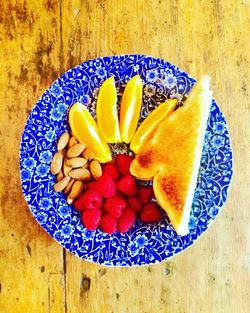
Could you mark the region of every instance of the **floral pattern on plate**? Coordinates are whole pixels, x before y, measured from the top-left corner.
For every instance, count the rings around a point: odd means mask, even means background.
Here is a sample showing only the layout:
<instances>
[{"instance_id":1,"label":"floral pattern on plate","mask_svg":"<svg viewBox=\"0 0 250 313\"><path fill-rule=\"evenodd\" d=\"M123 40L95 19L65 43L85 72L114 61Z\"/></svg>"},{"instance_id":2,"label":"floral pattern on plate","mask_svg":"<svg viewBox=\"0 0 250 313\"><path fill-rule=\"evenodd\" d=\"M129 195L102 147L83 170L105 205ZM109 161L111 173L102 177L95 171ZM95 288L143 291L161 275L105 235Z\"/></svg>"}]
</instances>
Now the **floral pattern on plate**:
<instances>
[{"instance_id":1,"label":"floral pattern on plate","mask_svg":"<svg viewBox=\"0 0 250 313\"><path fill-rule=\"evenodd\" d=\"M68 71L55 81L52 85L42 96L33 109L28 119L21 139L20 156L20 169L23 193L33 215L46 231L64 247L72 253L83 259L108 266L137 266L157 263L168 259L192 245L206 230L219 213L226 200L229 186L232 176L232 152L229 134L224 116L215 101L213 100L207 127L197 185L193 202L189 226L190 230L189 235L181 237L177 235L165 214L163 221L156 224L144 224L138 221L128 233L124 234L116 233L112 235L106 234L99 230L91 231L84 228L80 218L80 213L67 204L63 193L54 193L53 188L55 178L50 172L50 161L56 150L56 144L59 137L65 130L69 130L67 119L68 111L72 104L78 101L84 104L95 118L95 106L99 88L103 81L112 74L115 78L119 103L126 84L133 75L140 74L144 84L143 105L140 122L161 103L169 98L177 98L180 106L196 80L175 66L163 60L143 55L122 55L100 58L88 61ZM123 145L112 145L113 152L127 151L127 147Z\"/></svg>"}]
</instances>

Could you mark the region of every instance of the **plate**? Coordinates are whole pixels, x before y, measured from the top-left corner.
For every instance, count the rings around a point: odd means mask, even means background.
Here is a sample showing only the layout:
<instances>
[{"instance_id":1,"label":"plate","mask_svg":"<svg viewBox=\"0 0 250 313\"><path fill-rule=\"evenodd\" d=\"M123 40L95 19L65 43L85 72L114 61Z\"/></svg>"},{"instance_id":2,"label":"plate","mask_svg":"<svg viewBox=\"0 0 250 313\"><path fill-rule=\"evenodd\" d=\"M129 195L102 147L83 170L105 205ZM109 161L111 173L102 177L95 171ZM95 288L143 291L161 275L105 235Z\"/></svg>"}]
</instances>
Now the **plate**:
<instances>
[{"instance_id":1,"label":"plate","mask_svg":"<svg viewBox=\"0 0 250 313\"><path fill-rule=\"evenodd\" d=\"M31 212L40 225L56 240L66 249L75 255L85 260L108 266L140 266L164 261L183 251L193 244L208 228L211 223L219 213L226 200L232 175L232 151L229 134L224 116L213 99L207 126L198 180L193 201L189 227L190 231L188 235L182 237L178 236L169 222L166 215L163 221L156 224L144 224L138 221L128 233L124 234L116 233L112 235L106 234L98 230L92 232L83 227L80 217L80 213L67 204L63 193L54 193L53 188L55 178L50 172L50 161L56 150L56 144L59 137L64 131L69 130L67 119L68 111L72 104L78 101L84 104L94 117L98 90L103 81L111 75L115 77L119 102L125 86L129 79L139 73L144 83L143 94L143 105L140 122L159 104L169 98L177 98L181 104L196 81L186 73L167 61L143 55L119 55L94 59L83 63L71 69L56 80L37 102L27 120L21 140L20 153L20 170L23 193ZM123 152L126 148L123 144L113 145L112 149Z\"/></svg>"}]
</instances>

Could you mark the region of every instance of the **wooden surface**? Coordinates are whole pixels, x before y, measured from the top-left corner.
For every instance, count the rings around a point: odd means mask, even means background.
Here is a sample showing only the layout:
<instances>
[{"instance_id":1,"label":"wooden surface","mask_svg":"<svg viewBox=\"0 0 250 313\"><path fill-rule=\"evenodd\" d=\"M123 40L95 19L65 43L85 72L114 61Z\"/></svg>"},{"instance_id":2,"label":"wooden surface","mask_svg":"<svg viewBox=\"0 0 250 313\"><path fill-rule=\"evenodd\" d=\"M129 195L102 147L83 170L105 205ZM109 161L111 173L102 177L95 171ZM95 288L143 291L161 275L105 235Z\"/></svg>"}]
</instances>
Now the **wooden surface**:
<instances>
[{"instance_id":1,"label":"wooden surface","mask_svg":"<svg viewBox=\"0 0 250 313\"><path fill-rule=\"evenodd\" d=\"M249 52L250 4L248 0L147 1L119 0L96 1L86 0L0 0L0 123L1 131L0 152L1 206L0 219L0 313L56 312L71 313L83 312L120 313L195 313L199 312L210 313L250 313L250 222L250 149L250 130L249 89L250 57ZM39 97L61 73L89 58L122 53L141 53L163 58L175 64L195 77L203 73L211 75L215 97L226 117L230 130L234 152L234 178L227 204L216 221L197 244L168 262L140 268L106 268L85 262L64 251L59 244L49 237L33 218L22 196L19 174L19 145L23 127L31 109Z\"/></svg>"}]
</instances>

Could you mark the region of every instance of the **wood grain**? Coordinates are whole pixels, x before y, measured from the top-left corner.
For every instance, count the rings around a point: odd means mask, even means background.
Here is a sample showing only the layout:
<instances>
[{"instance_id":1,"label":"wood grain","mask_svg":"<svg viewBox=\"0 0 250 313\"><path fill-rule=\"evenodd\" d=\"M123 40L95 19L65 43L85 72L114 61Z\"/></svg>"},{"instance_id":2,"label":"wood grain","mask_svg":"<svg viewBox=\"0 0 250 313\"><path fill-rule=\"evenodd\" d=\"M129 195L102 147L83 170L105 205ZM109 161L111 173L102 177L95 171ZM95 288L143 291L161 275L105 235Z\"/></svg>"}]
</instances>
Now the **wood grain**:
<instances>
[{"instance_id":1,"label":"wood grain","mask_svg":"<svg viewBox=\"0 0 250 313\"><path fill-rule=\"evenodd\" d=\"M250 119L249 98L250 49L249 40L250 18L250 4L248 0L173 1L71 0L46 1L18 0L0 1L0 67L0 122L1 132L0 155L0 189L1 193L0 234L0 312L56 312L151 313L155 312L170 313L213 313L248 312L250 307L250 248L248 241L250 234L250 209L248 196L250 188ZM121 53L141 53L163 58L175 64L195 77L205 72L213 78L214 95L227 119L234 149L234 178L227 204L215 223L196 245L169 261L158 265L135 268L106 268L80 260L64 250L39 227L29 211L23 198L20 186L18 157L20 137L27 117L33 105L51 83L64 71L90 58Z\"/></svg>"},{"instance_id":2,"label":"wood grain","mask_svg":"<svg viewBox=\"0 0 250 313\"><path fill-rule=\"evenodd\" d=\"M0 34L1 41L0 56L0 75L1 137L0 154L1 158L0 167L1 210L0 215L0 281L1 285L0 304L0 312L56 312L50 309L52 306L50 294L54 294L54 298L61 297L61 290L57 288L61 283L63 272L63 252L61 247L45 233L32 216L24 200L20 186L19 169L19 149L20 139L24 125L31 108L47 87L60 73L60 25L60 11L57 1L27 1L0 1L0 19L1 23ZM51 276L55 273L60 275Z\"/></svg>"}]
</instances>

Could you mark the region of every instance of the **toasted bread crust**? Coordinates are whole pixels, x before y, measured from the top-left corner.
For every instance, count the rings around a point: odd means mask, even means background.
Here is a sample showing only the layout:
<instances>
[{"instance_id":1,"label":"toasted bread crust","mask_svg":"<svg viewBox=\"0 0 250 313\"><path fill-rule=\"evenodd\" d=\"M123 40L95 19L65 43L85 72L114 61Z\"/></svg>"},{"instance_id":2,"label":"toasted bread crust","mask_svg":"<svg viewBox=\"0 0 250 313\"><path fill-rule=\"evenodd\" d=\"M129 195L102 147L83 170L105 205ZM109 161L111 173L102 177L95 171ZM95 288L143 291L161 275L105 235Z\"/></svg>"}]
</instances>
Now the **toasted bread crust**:
<instances>
[{"instance_id":1,"label":"toasted bread crust","mask_svg":"<svg viewBox=\"0 0 250 313\"><path fill-rule=\"evenodd\" d=\"M130 169L132 174L141 179L146 179L153 176L153 185L156 198L161 206L167 213L176 231L181 235L185 235L188 231L188 224L192 201L197 181L198 172L207 121L212 98L209 86L208 78L204 77L201 81L196 84L183 106L179 108L160 122L155 131L152 139L147 141L132 163Z\"/></svg>"}]
</instances>

